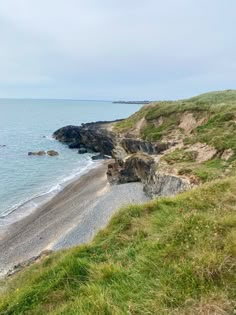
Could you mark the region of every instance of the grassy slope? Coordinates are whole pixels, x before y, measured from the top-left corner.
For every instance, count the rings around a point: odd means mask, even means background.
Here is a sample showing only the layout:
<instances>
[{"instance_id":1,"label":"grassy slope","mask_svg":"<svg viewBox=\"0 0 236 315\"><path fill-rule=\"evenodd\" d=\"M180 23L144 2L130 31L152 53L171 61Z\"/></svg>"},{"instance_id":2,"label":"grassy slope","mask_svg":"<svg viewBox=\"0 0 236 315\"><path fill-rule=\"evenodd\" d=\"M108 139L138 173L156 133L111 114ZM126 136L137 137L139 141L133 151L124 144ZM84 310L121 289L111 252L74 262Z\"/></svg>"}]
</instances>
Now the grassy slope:
<instances>
[{"instance_id":1,"label":"grassy slope","mask_svg":"<svg viewBox=\"0 0 236 315\"><path fill-rule=\"evenodd\" d=\"M230 170L223 179L205 184L198 188L173 198L165 198L138 206L134 205L121 211L111 222L106 230L102 231L90 245L58 252L2 283L2 289L5 293L0 296L0 314L99 314L147 314L197 314L233 314L233 302L235 295L236 215L236 179L234 171L235 155L227 163L217 158L197 166L194 163L194 153L187 153L179 150L166 157L168 163L184 167L185 171L198 172L200 177L210 180L222 175L226 168ZM236 142L235 118L236 104L236 91L224 91L205 94L188 100L173 102L161 102L154 106L146 106L140 111L126 120L117 124L116 128L121 132L127 131L144 116L148 123L141 132L141 137L152 137L155 133L161 138L178 124L179 113L192 110L199 118L204 111L211 117L206 124L196 129L187 140L193 143L202 139L209 144L217 144L219 150L230 147L235 150ZM164 116L164 126L157 130L152 121Z\"/></svg>"},{"instance_id":2,"label":"grassy slope","mask_svg":"<svg viewBox=\"0 0 236 315\"><path fill-rule=\"evenodd\" d=\"M226 162L217 157L211 161L198 164L194 162L194 151L193 156L188 152L179 149L165 156L164 160L171 165L175 164L181 175L195 175L200 182L210 181L217 178L236 174L236 90L228 90L226 91L208 93L192 98L186 100L158 102L144 107L138 112L123 121L116 124L117 131L124 133L129 132L132 128L141 118L145 118L146 123L140 131L140 137L147 140L158 141L168 139L168 135L174 131L182 132L183 136L183 141L187 146L199 142L208 144L216 148L220 155L225 149L233 149L234 155ZM178 127L183 116L183 112L191 112L197 120L207 116L205 123L198 127L189 135L184 134L183 130ZM161 118L162 122L160 125L156 122Z\"/></svg>"},{"instance_id":3,"label":"grassy slope","mask_svg":"<svg viewBox=\"0 0 236 315\"><path fill-rule=\"evenodd\" d=\"M55 254L41 263L34 265L7 282L8 293L2 297L0 304L0 314L127 314L233 314L233 302L235 298L235 264L236 218L235 214L236 206L236 178L232 177L224 180L210 183L196 189L173 198L165 198L158 201L153 201L141 206L132 206L123 210L114 218L107 228L99 234L91 245L72 249Z\"/></svg>"},{"instance_id":4,"label":"grassy slope","mask_svg":"<svg viewBox=\"0 0 236 315\"><path fill-rule=\"evenodd\" d=\"M145 117L147 124L140 132L140 136L145 139L152 140L160 140L171 131L177 128L182 112L191 112L200 119L201 115L207 114L210 118L206 123L198 127L191 136L184 138L187 143L205 142L216 147L219 150L231 148L236 152L236 90L229 90L227 91L207 93L190 99L177 101L169 101L160 102L145 106L138 112L123 121L116 124L117 131L126 132L131 128L142 118ZM163 121L162 125L158 126L155 125L155 121L162 117Z\"/></svg>"}]
</instances>

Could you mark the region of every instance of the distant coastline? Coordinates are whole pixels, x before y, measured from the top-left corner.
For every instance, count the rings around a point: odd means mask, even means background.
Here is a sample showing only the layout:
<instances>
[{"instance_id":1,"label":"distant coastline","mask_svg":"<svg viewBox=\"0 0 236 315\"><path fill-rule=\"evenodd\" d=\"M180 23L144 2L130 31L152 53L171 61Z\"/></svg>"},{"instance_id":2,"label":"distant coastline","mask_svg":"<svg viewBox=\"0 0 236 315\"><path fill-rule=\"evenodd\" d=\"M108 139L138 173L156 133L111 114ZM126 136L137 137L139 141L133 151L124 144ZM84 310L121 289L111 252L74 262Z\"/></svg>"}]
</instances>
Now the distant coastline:
<instances>
[{"instance_id":1,"label":"distant coastline","mask_svg":"<svg viewBox=\"0 0 236 315\"><path fill-rule=\"evenodd\" d=\"M118 104L145 104L143 105L147 104L150 104L151 102L152 101L145 100L143 101L114 101L111 103Z\"/></svg>"}]
</instances>

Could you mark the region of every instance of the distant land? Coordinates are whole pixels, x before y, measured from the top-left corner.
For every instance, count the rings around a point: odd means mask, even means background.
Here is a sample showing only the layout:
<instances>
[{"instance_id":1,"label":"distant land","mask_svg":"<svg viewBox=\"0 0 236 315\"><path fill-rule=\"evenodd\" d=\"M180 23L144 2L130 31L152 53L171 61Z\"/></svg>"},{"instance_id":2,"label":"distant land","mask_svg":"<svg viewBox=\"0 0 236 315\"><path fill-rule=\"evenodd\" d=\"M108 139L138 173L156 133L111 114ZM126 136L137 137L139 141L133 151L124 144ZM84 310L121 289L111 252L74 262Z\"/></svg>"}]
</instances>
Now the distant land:
<instances>
[{"instance_id":1,"label":"distant land","mask_svg":"<svg viewBox=\"0 0 236 315\"><path fill-rule=\"evenodd\" d=\"M111 103L122 104L150 104L151 102L147 100L143 101L114 101Z\"/></svg>"}]
</instances>

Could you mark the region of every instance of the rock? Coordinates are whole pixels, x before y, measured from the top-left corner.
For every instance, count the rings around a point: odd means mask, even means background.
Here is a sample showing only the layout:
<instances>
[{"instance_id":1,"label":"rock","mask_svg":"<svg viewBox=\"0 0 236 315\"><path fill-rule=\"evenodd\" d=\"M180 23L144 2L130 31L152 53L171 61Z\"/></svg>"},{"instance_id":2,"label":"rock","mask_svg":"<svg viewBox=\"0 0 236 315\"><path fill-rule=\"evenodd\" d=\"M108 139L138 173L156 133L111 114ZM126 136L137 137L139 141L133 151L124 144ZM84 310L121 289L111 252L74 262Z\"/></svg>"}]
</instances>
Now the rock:
<instances>
[{"instance_id":1,"label":"rock","mask_svg":"<svg viewBox=\"0 0 236 315\"><path fill-rule=\"evenodd\" d=\"M6 145L0 145L0 147L6 147Z\"/></svg>"},{"instance_id":2,"label":"rock","mask_svg":"<svg viewBox=\"0 0 236 315\"><path fill-rule=\"evenodd\" d=\"M69 143L69 148L72 149L78 149L82 146L81 145L79 141L75 142L74 142L70 144Z\"/></svg>"},{"instance_id":3,"label":"rock","mask_svg":"<svg viewBox=\"0 0 236 315\"><path fill-rule=\"evenodd\" d=\"M59 154L57 151L53 150L49 150L48 152L47 150L47 155L52 156L58 156Z\"/></svg>"},{"instance_id":4,"label":"rock","mask_svg":"<svg viewBox=\"0 0 236 315\"><path fill-rule=\"evenodd\" d=\"M92 156L92 160L96 160L107 159L111 159L111 156L105 155L101 153L100 154Z\"/></svg>"},{"instance_id":5,"label":"rock","mask_svg":"<svg viewBox=\"0 0 236 315\"><path fill-rule=\"evenodd\" d=\"M53 137L61 142L69 143L78 142L80 139L80 128L82 127L70 125L68 126L66 126L59 129L55 132L54 131Z\"/></svg>"},{"instance_id":6,"label":"rock","mask_svg":"<svg viewBox=\"0 0 236 315\"><path fill-rule=\"evenodd\" d=\"M88 152L86 148L80 148L78 151L79 154L84 154Z\"/></svg>"},{"instance_id":7,"label":"rock","mask_svg":"<svg viewBox=\"0 0 236 315\"><path fill-rule=\"evenodd\" d=\"M71 143L73 148L73 144L85 145L86 148L95 152L100 152L106 155L112 156L112 151L115 147L117 142L118 135L109 129L111 122L97 122L93 123L82 124L81 126L68 126L61 128L55 132L54 131L53 137L57 140L62 142Z\"/></svg>"},{"instance_id":8,"label":"rock","mask_svg":"<svg viewBox=\"0 0 236 315\"><path fill-rule=\"evenodd\" d=\"M189 189L190 187L190 183L187 179L172 175L169 174L153 173L147 179L144 184L144 190L150 197L167 196L171 196Z\"/></svg>"},{"instance_id":9,"label":"rock","mask_svg":"<svg viewBox=\"0 0 236 315\"><path fill-rule=\"evenodd\" d=\"M119 183L119 184L131 182L137 182L146 180L146 179L154 167L155 166L155 162L153 158L146 154L142 153L137 153L132 155L128 158L122 163L117 163L117 162L108 165L108 169L107 173L108 179L111 183Z\"/></svg>"},{"instance_id":10,"label":"rock","mask_svg":"<svg viewBox=\"0 0 236 315\"><path fill-rule=\"evenodd\" d=\"M122 146L125 150L128 153L132 153L143 152L149 154L158 154L168 149L169 145L168 143L164 143L160 142L160 143L151 142L133 138L124 138L121 142Z\"/></svg>"},{"instance_id":11,"label":"rock","mask_svg":"<svg viewBox=\"0 0 236 315\"><path fill-rule=\"evenodd\" d=\"M42 156L46 154L46 152L44 151L39 151L35 152L28 152L28 155L31 156L31 155L36 156Z\"/></svg>"}]
</instances>

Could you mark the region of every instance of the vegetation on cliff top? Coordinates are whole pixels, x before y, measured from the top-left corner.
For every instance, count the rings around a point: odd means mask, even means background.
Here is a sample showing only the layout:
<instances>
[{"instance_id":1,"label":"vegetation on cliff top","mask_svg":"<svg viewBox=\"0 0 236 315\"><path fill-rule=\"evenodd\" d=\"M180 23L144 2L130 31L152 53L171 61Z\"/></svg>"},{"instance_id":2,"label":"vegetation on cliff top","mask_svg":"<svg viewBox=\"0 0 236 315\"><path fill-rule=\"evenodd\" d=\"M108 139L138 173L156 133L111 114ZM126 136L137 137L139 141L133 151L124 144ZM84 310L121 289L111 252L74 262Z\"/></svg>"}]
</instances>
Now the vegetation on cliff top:
<instances>
[{"instance_id":1,"label":"vegetation on cliff top","mask_svg":"<svg viewBox=\"0 0 236 315\"><path fill-rule=\"evenodd\" d=\"M185 100L173 101L165 101L153 103L145 106L138 112L131 116L127 119L116 124L115 128L120 132L128 132L144 117L146 124L140 129L139 134L141 138L149 140L162 140L163 137L168 135L171 131L178 129L181 132L180 124L183 113L192 113L196 119L201 119L201 117L207 117L204 123L194 129L190 135L184 136L184 140L188 143L204 142L214 146L219 150L231 148L236 152L236 90L226 90L228 91L206 93L196 97ZM161 119L161 123L157 122Z\"/></svg>"},{"instance_id":2,"label":"vegetation on cliff top","mask_svg":"<svg viewBox=\"0 0 236 315\"><path fill-rule=\"evenodd\" d=\"M133 205L123 210L113 218L109 226L96 237L92 244L59 252L27 269L6 282L7 292L1 297L0 308L0 314L8 315L13 314L146 314L233 314L233 302L236 298L235 293L236 218L235 214L236 206L236 177L206 184L196 189L172 198L164 198L150 202L140 206Z\"/></svg>"}]
</instances>

